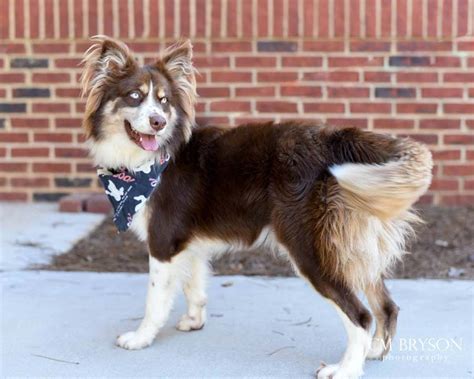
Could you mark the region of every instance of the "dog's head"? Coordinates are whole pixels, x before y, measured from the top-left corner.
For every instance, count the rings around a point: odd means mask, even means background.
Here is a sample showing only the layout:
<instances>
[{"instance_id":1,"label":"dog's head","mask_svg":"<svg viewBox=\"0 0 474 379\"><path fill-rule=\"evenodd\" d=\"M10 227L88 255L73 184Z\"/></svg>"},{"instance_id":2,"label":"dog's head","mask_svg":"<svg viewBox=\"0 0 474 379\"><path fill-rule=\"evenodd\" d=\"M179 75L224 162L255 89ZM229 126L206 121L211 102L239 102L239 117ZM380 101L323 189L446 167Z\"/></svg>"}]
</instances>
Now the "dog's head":
<instances>
[{"instance_id":1,"label":"dog's head","mask_svg":"<svg viewBox=\"0 0 474 379\"><path fill-rule=\"evenodd\" d=\"M121 42L102 36L93 38L95 43L86 53L83 61L85 66L81 80L83 93L87 95L86 109L83 123L91 152L96 164L112 168L125 167L132 169L147 161L165 154L173 155L180 146L189 140L195 121L195 112L194 107L196 99L195 70L192 64L192 47L189 41L179 43L167 49L161 58L149 65L141 66L136 62L126 45Z\"/></svg>"}]
</instances>

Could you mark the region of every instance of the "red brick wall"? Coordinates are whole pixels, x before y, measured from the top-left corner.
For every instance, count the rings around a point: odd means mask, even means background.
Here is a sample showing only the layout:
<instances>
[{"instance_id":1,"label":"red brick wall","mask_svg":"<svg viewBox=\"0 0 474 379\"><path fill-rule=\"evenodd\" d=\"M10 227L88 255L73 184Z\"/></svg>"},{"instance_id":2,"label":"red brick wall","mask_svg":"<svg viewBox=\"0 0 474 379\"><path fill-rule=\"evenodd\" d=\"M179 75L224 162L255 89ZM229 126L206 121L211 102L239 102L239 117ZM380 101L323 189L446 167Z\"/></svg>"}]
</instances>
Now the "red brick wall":
<instances>
[{"instance_id":1,"label":"red brick wall","mask_svg":"<svg viewBox=\"0 0 474 379\"><path fill-rule=\"evenodd\" d=\"M236 124L251 119L276 119L301 118L327 121L332 124L353 125L371 130L412 136L429 144L436 158L435 177L430 193L424 201L446 204L473 203L474 196L474 0L175 0L138 0L122 1L100 0L0 0L0 179L0 200L53 200L65 193L97 190L95 175L83 149L80 122L84 103L79 97L78 79L81 69L77 67L90 35L106 34L125 39L143 60L153 59L160 48L180 36L191 36L195 46L195 63L201 73L199 80L199 121L226 124Z\"/></svg>"}]
</instances>

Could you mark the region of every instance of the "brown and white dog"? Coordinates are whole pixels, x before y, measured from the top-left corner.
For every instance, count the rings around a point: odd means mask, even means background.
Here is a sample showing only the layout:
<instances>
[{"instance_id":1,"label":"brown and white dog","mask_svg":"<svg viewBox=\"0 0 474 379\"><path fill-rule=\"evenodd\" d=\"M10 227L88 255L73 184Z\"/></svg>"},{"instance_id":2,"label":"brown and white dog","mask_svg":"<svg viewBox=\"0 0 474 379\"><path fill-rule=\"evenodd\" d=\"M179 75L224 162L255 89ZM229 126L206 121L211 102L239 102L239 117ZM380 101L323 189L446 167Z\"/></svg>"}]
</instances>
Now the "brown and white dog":
<instances>
[{"instance_id":1,"label":"brown and white dog","mask_svg":"<svg viewBox=\"0 0 474 379\"><path fill-rule=\"evenodd\" d=\"M91 155L97 165L110 168L126 167L130 171L164 154L169 154L171 159L158 187L132 221L131 228L140 238L148 242L150 270L145 316L138 329L118 336L117 345L127 349L139 349L149 346L167 320L178 287L182 286L189 307L176 326L179 330L186 331L201 329L206 321L206 281L209 257L222 251L264 246L286 254L297 272L334 306L341 317L348 335L347 349L339 364L322 364L318 371L318 378L344 378L361 376L365 359L383 358L395 333L398 310L384 284L384 278L394 263L402 256L405 240L417 218L410 210L412 205L427 189L431 180L432 158L426 147L408 139L397 139L352 128L334 128L311 123L288 122L247 124L235 128L195 127L196 86L191 44L186 42L173 46L151 65L139 66L124 43L105 37L95 37L95 43L84 56L85 68L82 80L83 91L88 95L84 123ZM360 290L366 293L376 324L374 337L370 333L372 315L357 297Z\"/></svg>"}]
</instances>

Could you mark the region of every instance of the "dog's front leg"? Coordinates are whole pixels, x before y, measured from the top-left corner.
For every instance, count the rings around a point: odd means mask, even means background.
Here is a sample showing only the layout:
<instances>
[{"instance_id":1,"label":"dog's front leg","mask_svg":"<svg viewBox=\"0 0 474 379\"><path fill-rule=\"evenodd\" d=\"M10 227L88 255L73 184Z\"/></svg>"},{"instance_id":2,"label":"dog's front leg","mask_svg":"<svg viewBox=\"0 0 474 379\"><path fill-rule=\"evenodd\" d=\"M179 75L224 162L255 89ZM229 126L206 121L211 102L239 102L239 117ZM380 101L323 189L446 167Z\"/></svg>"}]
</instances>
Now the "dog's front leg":
<instances>
[{"instance_id":1,"label":"dog's front leg","mask_svg":"<svg viewBox=\"0 0 474 379\"><path fill-rule=\"evenodd\" d=\"M166 322L168 318L178 286L180 269L175 259L170 262L161 262L149 255L149 277L145 316L137 330L120 335L116 341L117 345L123 348L132 350L145 348L152 343L161 328Z\"/></svg>"}]
</instances>

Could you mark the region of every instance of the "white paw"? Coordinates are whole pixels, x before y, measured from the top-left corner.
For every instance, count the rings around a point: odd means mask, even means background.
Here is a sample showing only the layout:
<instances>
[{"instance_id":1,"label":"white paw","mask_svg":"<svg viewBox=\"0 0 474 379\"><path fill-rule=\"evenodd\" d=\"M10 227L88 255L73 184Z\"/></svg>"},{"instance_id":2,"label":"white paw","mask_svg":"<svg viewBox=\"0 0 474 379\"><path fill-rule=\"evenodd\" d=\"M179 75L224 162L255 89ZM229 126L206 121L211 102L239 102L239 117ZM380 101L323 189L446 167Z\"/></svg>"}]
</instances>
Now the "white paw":
<instances>
[{"instance_id":1,"label":"white paw","mask_svg":"<svg viewBox=\"0 0 474 379\"><path fill-rule=\"evenodd\" d=\"M385 346L383 340L379 338L373 338L371 345L371 347L368 353L366 358L369 359L382 359L384 355L385 351Z\"/></svg>"},{"instance_id":2,"label":"white paw","mask_svg":"<svg viewBox=\"0 0 474 379\"><path fill-rule=\"evenodd\" d=\"M117 338L116 342L117 346L130 350L136 350L141 349L147 347L151 345L153 341L155 336L151 333L147 333L135 331L131 331L133 332L128 332L121 335Z\"/></svg>"},{"instance_id":3,"label":"white paw","mask_svg":"<svg viewBox=\"0 0 474 379\"><path fill-rule=\"evenodd\" d=\"M351 372L351 370L348 370L342 366L338 364L334 364L328 365L321 361L321 365L318 369L316 373L317 375L317 379L354 379L359 378L362 374L362 372Z\"/></svg>"},{"instance_id":4,"label":"white paw","mask_svg":"<svg viewBox=\"0 0 474 379\"><path fill-rule=\"evenodd\" d=\"M186 331L199 330L203 328L204 324L201 317L190 317L190 316L186 314L181 317L179 322L177 323L176 328L181 331Z\"/></svg>"}]
</instances>

